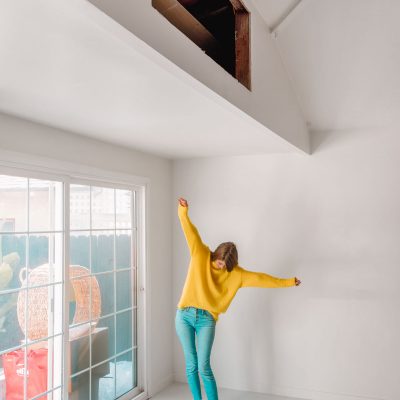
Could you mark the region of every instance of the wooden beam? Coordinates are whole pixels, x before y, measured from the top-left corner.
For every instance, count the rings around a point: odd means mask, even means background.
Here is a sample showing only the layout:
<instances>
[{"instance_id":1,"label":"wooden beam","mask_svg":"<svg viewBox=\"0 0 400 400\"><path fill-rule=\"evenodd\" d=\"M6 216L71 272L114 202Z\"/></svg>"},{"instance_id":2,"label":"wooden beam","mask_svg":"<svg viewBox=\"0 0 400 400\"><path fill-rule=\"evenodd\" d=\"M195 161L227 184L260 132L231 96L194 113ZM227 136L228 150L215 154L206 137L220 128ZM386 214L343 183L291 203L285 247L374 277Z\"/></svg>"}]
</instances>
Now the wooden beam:
<instances>
[{"instance_id":1,"label":"wooden beam","mask_svg":"<svg viewBox=\"0 0 400 400\"><path fill-rule=\"evenodd\" d=\"M236 14L235 21L235 36L236 68L236 77L247 89L251 90L250 56L250 27L249 14L243 12Z\"/></svg>"},{"instance_id":2,"label":"wooden beam","mask_svg":"<svg viewBox=\"0 0 400 400\"><path fill-rule=\"evenodd\" d=\"M248 10L245 7L241 2L240 0L229 0L232 5L233 9L235 13L238 12L247 12L248 14Z\"/></svg>"},{"instance_id":3,"label":"wooden beam","mask_svg":"<svg viewBox=\"0 0 400 400\"><path fill-rule=\"evenodd\" d=\"M240 0L229 0L233 8L235 16L235 51L236 55L235 66L235 76L247 89L251 90L250 53L250 14L241 2Z\"/></svg>"}]
</instances>

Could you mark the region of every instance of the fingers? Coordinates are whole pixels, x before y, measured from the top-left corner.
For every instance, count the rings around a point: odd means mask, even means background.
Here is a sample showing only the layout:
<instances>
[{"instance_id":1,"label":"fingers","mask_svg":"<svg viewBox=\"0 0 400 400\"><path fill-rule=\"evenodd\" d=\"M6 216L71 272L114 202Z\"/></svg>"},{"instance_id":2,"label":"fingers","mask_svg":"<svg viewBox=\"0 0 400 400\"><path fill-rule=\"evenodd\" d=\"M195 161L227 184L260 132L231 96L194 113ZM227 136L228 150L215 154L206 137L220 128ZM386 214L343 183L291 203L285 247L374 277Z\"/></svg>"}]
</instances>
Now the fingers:
<instances>
[{"instance_id":1,"label":"fingers","mask_svg":"<svg viewBox=\"0 0 400 400\"><path fill-rule=\"evenodd\" d=\"M181 206L186 207L188 206L188 204L186 200L187 199L185 199L181 197L178 199Z\"/></svg>"}]
</instances>

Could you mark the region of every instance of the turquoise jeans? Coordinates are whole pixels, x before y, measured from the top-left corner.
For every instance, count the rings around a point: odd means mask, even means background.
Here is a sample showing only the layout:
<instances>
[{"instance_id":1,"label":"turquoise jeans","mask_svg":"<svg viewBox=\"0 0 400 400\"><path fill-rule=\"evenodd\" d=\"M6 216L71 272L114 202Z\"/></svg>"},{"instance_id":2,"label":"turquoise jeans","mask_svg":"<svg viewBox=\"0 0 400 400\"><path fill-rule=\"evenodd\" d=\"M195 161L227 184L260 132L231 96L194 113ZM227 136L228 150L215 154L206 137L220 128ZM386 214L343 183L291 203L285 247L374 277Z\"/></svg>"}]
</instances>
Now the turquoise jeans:
<instances>
[{"instance_id":1,"label":"turquoise jeans","mask_svg":"<svg viewBox=\"0 0 400 400\"><path fill-rule=\"evenodd\" d=\"M191 392L194 400L198 400L202 399L200 382L199 377L200 373L208 400L218 400L218 395L216 383L210 364L210 356L215 334L215 328L216 322L211 314L206 310L194 307L186 307L181 309L177 308L175 319L175 328L183 349L186 367L186 375ZM195 335L197 335L197 350L196 352Z\"/></svg>"}]
</instances>

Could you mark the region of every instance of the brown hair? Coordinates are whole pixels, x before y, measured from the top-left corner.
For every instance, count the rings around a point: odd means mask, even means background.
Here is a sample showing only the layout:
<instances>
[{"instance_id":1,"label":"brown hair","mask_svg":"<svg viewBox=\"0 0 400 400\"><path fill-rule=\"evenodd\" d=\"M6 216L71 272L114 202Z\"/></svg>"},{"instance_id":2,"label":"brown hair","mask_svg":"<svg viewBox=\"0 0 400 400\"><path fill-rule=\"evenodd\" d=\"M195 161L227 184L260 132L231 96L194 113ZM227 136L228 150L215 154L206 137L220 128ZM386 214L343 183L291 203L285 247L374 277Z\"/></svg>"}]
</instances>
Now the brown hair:
<instances>
[{"instance_id":1,"label":"brown hair","mask_svg":"<svg viewBox=\"0 0 400 400\"><path fill-rule=\"evenodd\" d=\"M215 251L211 252L211 261L220 260L225 261L226 268L230 273L234 267L238 264L238 254L236 246L233 242L225 242L218 245Z\"/></svg>"}]
</instances>

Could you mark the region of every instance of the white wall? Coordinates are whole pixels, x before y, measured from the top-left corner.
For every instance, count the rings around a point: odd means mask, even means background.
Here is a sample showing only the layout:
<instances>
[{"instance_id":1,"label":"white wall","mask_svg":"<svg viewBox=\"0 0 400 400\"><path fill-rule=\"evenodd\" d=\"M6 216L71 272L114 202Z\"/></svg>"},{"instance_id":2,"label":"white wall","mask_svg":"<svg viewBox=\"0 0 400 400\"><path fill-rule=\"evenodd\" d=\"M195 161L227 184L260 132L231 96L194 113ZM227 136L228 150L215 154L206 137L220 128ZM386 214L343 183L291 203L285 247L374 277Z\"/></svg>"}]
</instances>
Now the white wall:
<instances>
[{"instance_id":1,"label":"white wall","mask_svg":"<svg viewBox=\"0 0 400 400\"><path fill-rule=\"evenodd\" d=\"M227 72L209 57L205 55L201 49L176 28L156 10L151 5L151 0L130 1L120 0L88 0L114 19L127 29L195 78L283 138L304 151L309 152L309 137L307 127L290 82L273 41L263 20L250 1L242 1L251 13L251 62L252 92L249 91Z\"/></svg>"},{"instance_id":2,"label":"white wall","mask_svg":"<svg viewBox=\"0 0 400 400\"><path fill-rule=\"evenodd\" d=\"M299 277L302 281L301 286L279 289L241 288L226 314L221 314L218 322L211 362L219 386L319 400L355 400L360 398L394 400L400 398L399 368L400 306L400 202L399 157L400 137L396 131L346 131L313 134L314 152L312 156L293 154L183 160L174 162L174 204L180 195L188 200L190 216L206 243L213 249L222 241L231 240L237 244L240 264L246 268L282 277ZM180 296L186 274L189 257L173 204L174 222L174 282L173 305L174 312ZM185 381L183 353L175 332L174 343L174 364L176 380Z\"/></svg>"},{"instance_id":3,"label":"white wall","mask_svg":"<svg viewBox=\"0 0 400 400\"><path fill-rule=\"evenodd\" d=\"M55 159L71 163L77 163L97 168L150 178L150 186L148 202L148 258L147 273L149 280L148 295L150 300L149 309L149 342L150 360L149 393L153 394L171 381L172 377L172 353L171 344L173 339L171 331L165 330L173 317L170 306L171 298L171 273L172 269L171 260L172 256L171 221L171 194L172 164L170 160L115 146L9 116L4 114L0 114L0 151L22 152L30 156L37 156Z\"/></svg>"}]
</instances>

